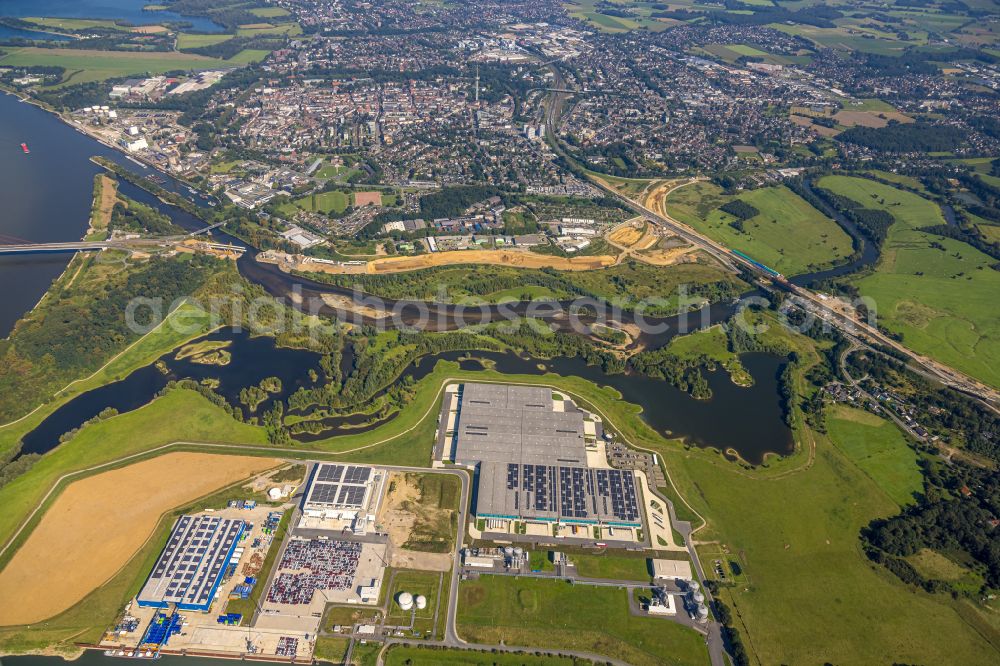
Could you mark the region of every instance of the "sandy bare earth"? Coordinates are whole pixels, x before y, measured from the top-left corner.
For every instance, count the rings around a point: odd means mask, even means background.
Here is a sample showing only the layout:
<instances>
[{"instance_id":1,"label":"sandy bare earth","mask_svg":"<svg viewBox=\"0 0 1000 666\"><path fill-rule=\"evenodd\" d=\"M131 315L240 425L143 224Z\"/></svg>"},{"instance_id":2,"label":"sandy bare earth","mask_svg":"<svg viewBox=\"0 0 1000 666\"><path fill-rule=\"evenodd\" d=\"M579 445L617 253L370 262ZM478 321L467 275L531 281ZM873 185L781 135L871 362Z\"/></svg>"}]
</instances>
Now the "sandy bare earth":
<instances>
[{"instance_id":1,"label":"sandy bare earth","mask_svg":"<svg viewBox=\"0 0 1000 666\"><path fill-rule=\"evenodd\" d=\"M368 263L368 273L388 273L409 271L438 266L469 264L485 264L502 265L523 268L541 268L548 267L560 270L594 270L613 265L615 261L612 256L582 256L567 258L516 250L457 250L426 254L413 257L390 257L378 259Z\"/></svg>"},{"instance_id":2,"label":"sandy bare earth","mask_svg":"<svg viewBox=\"0 0 1000 666\"><path fill-rule=\"evenodd\" d=\"M165 455L72 482L57 498L24 544L0 573L0 626L32 623L49 618L71 607L115 575L152 535L160 518L165 512L279 464L276 459L179 452Z\"/></svg>"}]
</instances>

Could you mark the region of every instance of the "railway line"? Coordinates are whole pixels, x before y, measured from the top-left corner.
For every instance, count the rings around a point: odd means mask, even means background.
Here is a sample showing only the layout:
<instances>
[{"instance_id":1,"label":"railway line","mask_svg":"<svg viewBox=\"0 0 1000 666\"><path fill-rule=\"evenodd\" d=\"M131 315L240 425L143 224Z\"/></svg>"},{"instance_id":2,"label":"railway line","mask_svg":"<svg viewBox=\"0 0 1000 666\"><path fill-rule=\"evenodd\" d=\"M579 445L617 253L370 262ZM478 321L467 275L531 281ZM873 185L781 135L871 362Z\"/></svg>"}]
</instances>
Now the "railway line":
<instances>
[{"instance_id":1,"label":"railway line","mask_svg":"<svg viewBox=\"0 0 1000 666\"><path fill-rule=\"evenodd\" d=\"M658 212L622 194L597 177L587 174L591 183L651 223L669 231L713 257L730 270L743 270L759 278L763 283L792 294L798 306L853 338L867 344L872 344L892 349L918 368L922 374L936 379L943 384L978 400L994 411L1000 414L1000 392L957 370L919 354L884 333L878 328L836 309L817 293L788 281L783 275L740 252L732 250L669 216L666 211ZM575 161L563 148L558 139L558 126L567 93L551 92L545 104L546 139L555 152L568 162L575 165ZM553 89L568 88L561 73L552 62L547 65L553 74Z\"/></svg>"}]
</instances>

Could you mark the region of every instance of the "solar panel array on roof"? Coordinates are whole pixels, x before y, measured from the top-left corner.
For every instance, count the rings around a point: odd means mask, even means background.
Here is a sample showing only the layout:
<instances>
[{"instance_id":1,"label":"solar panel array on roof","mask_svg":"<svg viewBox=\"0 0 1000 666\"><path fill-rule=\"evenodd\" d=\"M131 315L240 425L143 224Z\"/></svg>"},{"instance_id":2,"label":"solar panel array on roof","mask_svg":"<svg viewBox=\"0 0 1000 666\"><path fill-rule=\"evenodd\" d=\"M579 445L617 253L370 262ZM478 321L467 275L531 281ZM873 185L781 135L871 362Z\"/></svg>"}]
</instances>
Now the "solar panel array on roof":
<instances>
[{"instance_id":1,"label":"solar panel array on roof","mask_svg":"<svg viewBox=\"0 0 1000 666\"><path fill-rule=\"evenodd\" d=\"M344 469L344 465L321 464L317 472L316 481L339 482L343 475Z\"/></svg>"},{"instance_id":2,"label":"solar panel array on roof","mask_svg":"<svg viewBox=\"0 0 1000 666\"><path fill-rule=\"evenodd\" d=\"M476 500L476 514L483 516L587 522L611 522L641 526L639 503L633 472L607 469L594 469L578 466L482 463L479 470Z\"/></svg>"},{"instance_id":3,"label":"solar panel array on roof","mask_svg":"<svg viewBox=\"0 0 1000 666\"><path fill-rule=\"evenodd\" d=\"M319 463L315 471L307 494L306 507L330 509L346 509L357 510L364 506L368 491L372 471L370 467L353 465L340 465Z\"/></svg>"},{"instance_id":4,"label":"solar panel array on roof","mask_svg":"<svg viewBox=\"0 0 1000 666\"><path fill-rule=\"evenodd\" d=\"M185 516L179 518L172 531L167 543L137 599L140 606L164 607L172 603L182 610L198 610L207 611L221 580L225 567L246 525L242 520L220 518L216 516Z\"/></svg>"},{"instance_id":5,"label":"solar panel array on roof","mask_svg":"<svg viewBox=\"0 0 1000 666\"><path fill-rule=\"evenodd\" d=\"M557 412L551 389L547 388L468 383L460 389L455 438L455 461L460 464L478 465L476 515L515 518L586 522L612 522L630 525L641 525L634 475L628 471L588 468L584 435L584 413L573 408Z\"/></svg>"}]
</instances>

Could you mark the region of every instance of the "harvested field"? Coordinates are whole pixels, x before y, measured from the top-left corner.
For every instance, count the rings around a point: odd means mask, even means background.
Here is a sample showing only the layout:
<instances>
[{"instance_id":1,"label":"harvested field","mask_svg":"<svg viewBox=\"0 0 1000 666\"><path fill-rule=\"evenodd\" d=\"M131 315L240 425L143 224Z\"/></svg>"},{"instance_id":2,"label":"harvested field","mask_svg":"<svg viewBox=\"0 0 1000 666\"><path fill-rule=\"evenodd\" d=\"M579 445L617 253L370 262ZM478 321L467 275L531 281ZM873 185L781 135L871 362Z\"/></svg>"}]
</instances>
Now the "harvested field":
<instances>
[{"instance_id":1,"label":"harvested field","mask_svg":"<svg viewBox=\"0 0 1000 666\"><path fill-rule=\"evenodd\" d=\"M376 191L368 191L366 192L356 192L354 195L354 203L355 207L362 207L367 205L382 206L382 196L380 192Z\"/></svg>"},{"instance_id":2,"label":"harvested field","mask_svg":"<svg viewBox=\"0 0 1000 666\"><path fill-rule=\"evenodd\" d=\"M56 499L23 545L0 573L0 626L34 623L52 617L74 605L113 576L142 546L153 533L162 514L278 464L275 459L194 453L171 453L72 482Z\"/></svg>"},{"instance_id":3,"label":"harvested field","mask_svg":"<svg viewBox=\"0 0 1000 666\"><path fill-rule=\"evenodd\" d=\"M585 256L566 258L514 250L459 250L455 251L431 253L414 257L391 257L378 259L368 263L368 273L382 274L418 270L432 267L468 264L486 264L538 269L548 267L558 270L574 271L593 270L607 267L615 264L615 258L610 256Z\"/></svg>"},{"instance_id":4,"label":"harvested field","mask_svg":"<svg viewBox=\"0 0 1000 666\"><path fill-rule=\"evenodd\" d=\"M794 114L790 116L790 121L799 126L808 128L814 131L821 136L828 137L836 136L840 132L835 128L825 127L825 126L814 124L811 117Z\"/></svg>"},{"instance_id":5,"label":"harvested field","mask_svg":"<svg viewBox=\"0 0 1000 666\"><path fill-rule=\"evenodd\" d=\"M877 128L885 127L892 119L901 123L912 123L913 119L899 112L889 112L853 111L841 110L832 117L840 124L849 127L860 125L861 126Z\"/></svg>"},{"instance_id":6,"label":"harvested field","mask_svg":"<svg viewBox=\"0 0 1000 666\"><path fill-rule=\"evenodd\" d=\"M149 25L147 26L139 26L131 28L131 32L142 34L157 34L169 32L167 27L159 25Z\"/></svg>"}]
</instances>

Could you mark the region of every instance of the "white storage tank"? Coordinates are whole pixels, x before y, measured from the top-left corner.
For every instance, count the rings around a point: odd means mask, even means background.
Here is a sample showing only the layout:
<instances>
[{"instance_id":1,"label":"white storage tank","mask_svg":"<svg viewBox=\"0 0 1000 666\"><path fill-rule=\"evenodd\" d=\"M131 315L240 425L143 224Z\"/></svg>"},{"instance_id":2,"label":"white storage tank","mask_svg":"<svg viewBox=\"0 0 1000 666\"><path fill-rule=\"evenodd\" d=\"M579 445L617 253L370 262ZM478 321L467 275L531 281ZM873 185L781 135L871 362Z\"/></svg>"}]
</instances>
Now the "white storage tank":
<instances>
[{"instance_id":1,"label":"white storage tank","mask_svg":"<svg viewBox=\"0 0 1000 666\"><path fill-rule=\"evenodd\" d=\"M415 599L415 603L417 610L421 610L425 609L427 605L427 601L426 597L422 595L418 595Z\"/></svg>"},{"instance_id":2,"label":"white storage tank","mask_svg":"<svg viewBox=\"0 0 1000 666\"><path fill-rule=\"evenodd\" d=\"M397 595L397 602L400 608L405 611L413 609L413 597L410 593L406 592L402 592Z\"/></svg>"}]
</instances>

